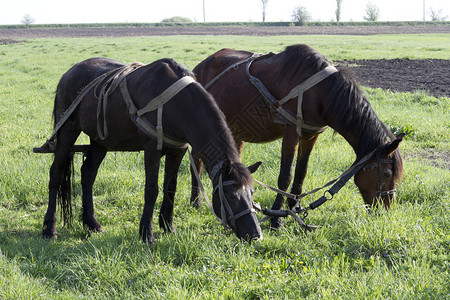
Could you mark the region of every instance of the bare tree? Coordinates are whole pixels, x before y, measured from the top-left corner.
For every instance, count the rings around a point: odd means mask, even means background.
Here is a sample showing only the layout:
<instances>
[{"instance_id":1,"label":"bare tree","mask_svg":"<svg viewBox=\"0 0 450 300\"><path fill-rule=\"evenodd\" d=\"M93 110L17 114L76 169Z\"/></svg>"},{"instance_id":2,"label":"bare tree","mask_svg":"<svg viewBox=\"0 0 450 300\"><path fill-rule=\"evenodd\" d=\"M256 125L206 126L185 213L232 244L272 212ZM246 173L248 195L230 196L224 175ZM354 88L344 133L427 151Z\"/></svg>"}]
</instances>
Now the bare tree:
<instances>
[{"instance_id":1,"label":"bare tree","mask_svg":"<svg viewBox=\"0 0 450 300\"><path fill-rule=\"evenodd\" d=\"M261 0L262 6L262 22L265 22L266 16L266 11L267 5L269 1L270 0Z\"/></svg>"},{"instance_id":2,"label":"bare tree","mask_svg":"<svg viewBox=\"0 0 450 300\"><path fill-rule=\"evenodd\" d=\"M437 11L432 8L430 8L430 14L431 21L447 21L445 20L449 17L447 16L443 16L443 10L441 9Z\"/></svg>"},{"instance_id":3,"label":"bare tree","mask_svg":"<svg viewBox=\"0 0 450 300\"><path fill-rule=\"evenodd\" d=\"M30 14L25 14L22 19L21 22L23 24L27 27L29 27L33 22L34 24L35 20Z\"/></svg>"},{"instance_id":4,"label":"bare tree","mask_svg":"<svg viewBox=\"0 0 450 300\"><path fill-rule=\"evenodd\" d=\"M344 0L336 0L337 4L337 7L335 13L336 17L336 21L339 22L341 18L341 5L343 1Z\"/></svg>"},{"instance_id":5,"label":"bare tree","mask_svg":"<svg viewBox=\"0 0 450 300\"><path fill-rule=\"evenodd\" d=\"M379 18L380 13L379 12L379 8L375 5L370 2L368 2L366 6L366 14L367 15L363 16L364 20L371 22L377 21Z\"/></svg>"},{"instance_id":6,"label":"bare tree","mask_svg":"<svg viewBox=\"0 0 450 300\"><path fill-rule=\"evenodd\" d=\"M299 23L299 25L304 25L304 23L311 20L311 17L309 13L306 8L302 6L295 7L292 13L292 20Z\"/></svg>"}]
</instances>

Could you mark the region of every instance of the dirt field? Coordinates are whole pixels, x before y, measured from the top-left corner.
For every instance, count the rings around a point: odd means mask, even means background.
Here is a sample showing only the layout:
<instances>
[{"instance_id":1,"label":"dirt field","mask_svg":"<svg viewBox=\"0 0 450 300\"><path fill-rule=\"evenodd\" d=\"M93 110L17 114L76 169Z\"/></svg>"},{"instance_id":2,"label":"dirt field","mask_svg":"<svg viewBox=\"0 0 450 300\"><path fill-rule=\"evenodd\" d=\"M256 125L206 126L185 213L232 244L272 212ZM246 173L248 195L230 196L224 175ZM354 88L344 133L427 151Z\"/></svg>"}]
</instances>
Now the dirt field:
<instances>
[{"instance_id":1,"label":"dirt field","mask_svg":"<svg viewBox=\"0 0 450 300\"><path fill-rule=\"evenodd\" d=\"M338 35L404 34L433 33L450 33L450 26L325 26L253 27L145 27L97 28L41 28L19 29L0 29L0 45L16 42L28 38L67 37L113 37L136 36L191 35L250 35L254 36L277 35L333 34ZM437 97L442 96L450 97L450 60L419 60L398 59L394 60L375 60L345 61L339 63L351 66L362 85L398 91L409 91L424 90Z\"/></svg>"},{"instance_id":2,"label":"dirt field","mask_svg":"<svg viewBox=\"0 0 450 300\"><path fill-rule=\"evenodd\" d=\"M46 28L0 29L0 39L40 38L45 37L113 37L136 36L144 36L185 35L246 35L250 36L299 35L312 34L316 35L320 34L335 35L362 35L385 34L413 34L436 33L450 33L450 26L446 25L424 26L417 25L415 26L272 26L250 27L231 27L226 26L214 27L210 26L206 27L197 26L191 27L122 27L114 28L110 27L106 28Z\"/></svg>"},{"instance_id":3,"label":"dirt field","mask_svg":"<svg viewBox=\"0 0 450 300\"><path fill-rule=\"evenodd\" d=\"M427 91L432 95L438 97L444 96L450 98L450 60L429 59L423 60L397 59L389 60L384 59L380 60L361 60L347 61L339 62L343 65L350 65L361 85L376 88L388 89L394 91L406 92L423 91Z\"/></svg>"}]
</instances>

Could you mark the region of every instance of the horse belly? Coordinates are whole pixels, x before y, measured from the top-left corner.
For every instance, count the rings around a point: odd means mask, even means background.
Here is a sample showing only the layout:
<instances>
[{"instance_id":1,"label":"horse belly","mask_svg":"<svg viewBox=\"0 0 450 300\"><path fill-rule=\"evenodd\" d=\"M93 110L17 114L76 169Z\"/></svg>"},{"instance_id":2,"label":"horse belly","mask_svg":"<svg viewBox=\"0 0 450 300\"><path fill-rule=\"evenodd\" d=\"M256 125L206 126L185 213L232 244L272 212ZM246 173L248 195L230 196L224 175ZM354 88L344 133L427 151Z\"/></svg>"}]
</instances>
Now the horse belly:
<instances>
[{"instance_id":1,"label":"horse belly","mask_svg":"<svg viewBox=\"0 0 450 300\"><path fill-rule=\"evenodd\" d=\"M234 140L255 143L261 143L270 142L280 138L283 133L284 125L273 122L275 118L275 113L261 97L262 96L258 95L252 99L244 99L240 97L229 97L225 99L220 99L216 100L220 108L226 117L227 123L233 134Z\"/></svg>"},{"instance_id":2,"label":"horse belly","mask_svg":"<svg viewBox=\"0 0 450 300\"><path fill-rule=\"evenodd\" d=\"M262 124L257 125L259 126L252 126L255 124L235 122L229 125L229 126L236 141L241 141L253 143L265 143L273 141L278 139L282 137L283 131L284 126L277 126L277 124L269 126L261 126Z\"/></svg>"},{"instance_id":3,"label":"horse belly","mask_svg":"<svg viewBox=\"0 0 450 300\"><path fill-rule=\"evenodd\" d=\"M124 104L120 104L115 102L116 99L112 98L108 104L105 124L103 117L103 111L101 111L100 115L97 119L97 101L90 98L81 105L79 113L80 125L82 131L98 144L103 146L111 151L136 151L143 150L144 146L144 142L136 126L132 121L130 116L128 113ZM100 138L99 131L100 130L102 135L106 135L104 139ZM105 132L105 125L106 123L107 132Z\"/></svg>"}]
</instances>

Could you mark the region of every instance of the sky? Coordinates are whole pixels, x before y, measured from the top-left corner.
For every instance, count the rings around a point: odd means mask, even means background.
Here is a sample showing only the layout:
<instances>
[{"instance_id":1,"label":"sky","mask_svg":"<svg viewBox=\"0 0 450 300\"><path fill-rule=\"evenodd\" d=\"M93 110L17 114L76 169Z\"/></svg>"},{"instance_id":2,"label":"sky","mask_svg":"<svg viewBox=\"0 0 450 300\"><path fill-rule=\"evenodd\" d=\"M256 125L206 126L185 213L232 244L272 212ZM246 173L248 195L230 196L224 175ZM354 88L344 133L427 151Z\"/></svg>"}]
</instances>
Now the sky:
<instances>
[{"instance_id":1,"label":"sky","mask_svg":"<svg viewBox=\"0 0 450 300\"><path fill-rule=\"evenodd\" d=\"M204 22L203 3L205 4L205 22L233 22L262 21L262 9L261 0L119 0L75 0L71 1L57 0L0 0L0 25L20 24L24 16L28 14L34 19L34 24L94 23L124 23L129 22L150 23L159 22L164 19L176 16L186 17L196 22ZM450 1L446 0L342 0L341 13L341 21L363 21L368 1L379 8L380 14L379 21L418 21L423 20L423 7L425 1L425 14L426 20L430 20L430 9L436 11L442 10L441 15L450 20ZM314 21L335 21L336 0L269 0L266 10L266 21L291 21L292 10L300 5L306 8Z\"/></svg>"}]
</instances>

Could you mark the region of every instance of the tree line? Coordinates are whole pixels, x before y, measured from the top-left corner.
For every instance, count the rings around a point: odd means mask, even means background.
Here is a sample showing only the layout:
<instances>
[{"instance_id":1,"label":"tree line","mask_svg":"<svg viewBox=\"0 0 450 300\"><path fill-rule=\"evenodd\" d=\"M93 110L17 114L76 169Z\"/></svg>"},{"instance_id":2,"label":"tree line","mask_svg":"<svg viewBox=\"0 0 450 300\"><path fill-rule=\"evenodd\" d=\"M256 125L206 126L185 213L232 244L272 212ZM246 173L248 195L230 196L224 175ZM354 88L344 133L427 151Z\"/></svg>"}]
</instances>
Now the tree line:
<instances>
[{"instance_id":1,"label":"tree line","mask_svg":"<svg viewBox=\"0 0 450 300\"><path fill-rule=\"evenodd\" d=\"M312 21L312 17L306 7L302 6L298 6L294 8L291 14L291 20L298 23L299 25L303 25L305 22ZM378 7L369 1L366 5L365 16L364 14L363 19L370 22L374 22L379 20L380 15L380 11ZM449 17L443 15L443 9L437 10L430 8L429 11L429 16L431 21L445 21ZM189 23L194 22L190 19L185 17L176 16L164 19L160 22L165 23ZM335 16L337 23L341 21L342 8L342 4L344 0L336 0ZM34 23L35 19L29 14L25 14L22 18L21 23L28 27ZM265 22L266 20L267 11L269 0L261 0L262 16L262 22ZM424 16L424 22L425 20L425 14Z\"/></svg>"}]
</instances>

